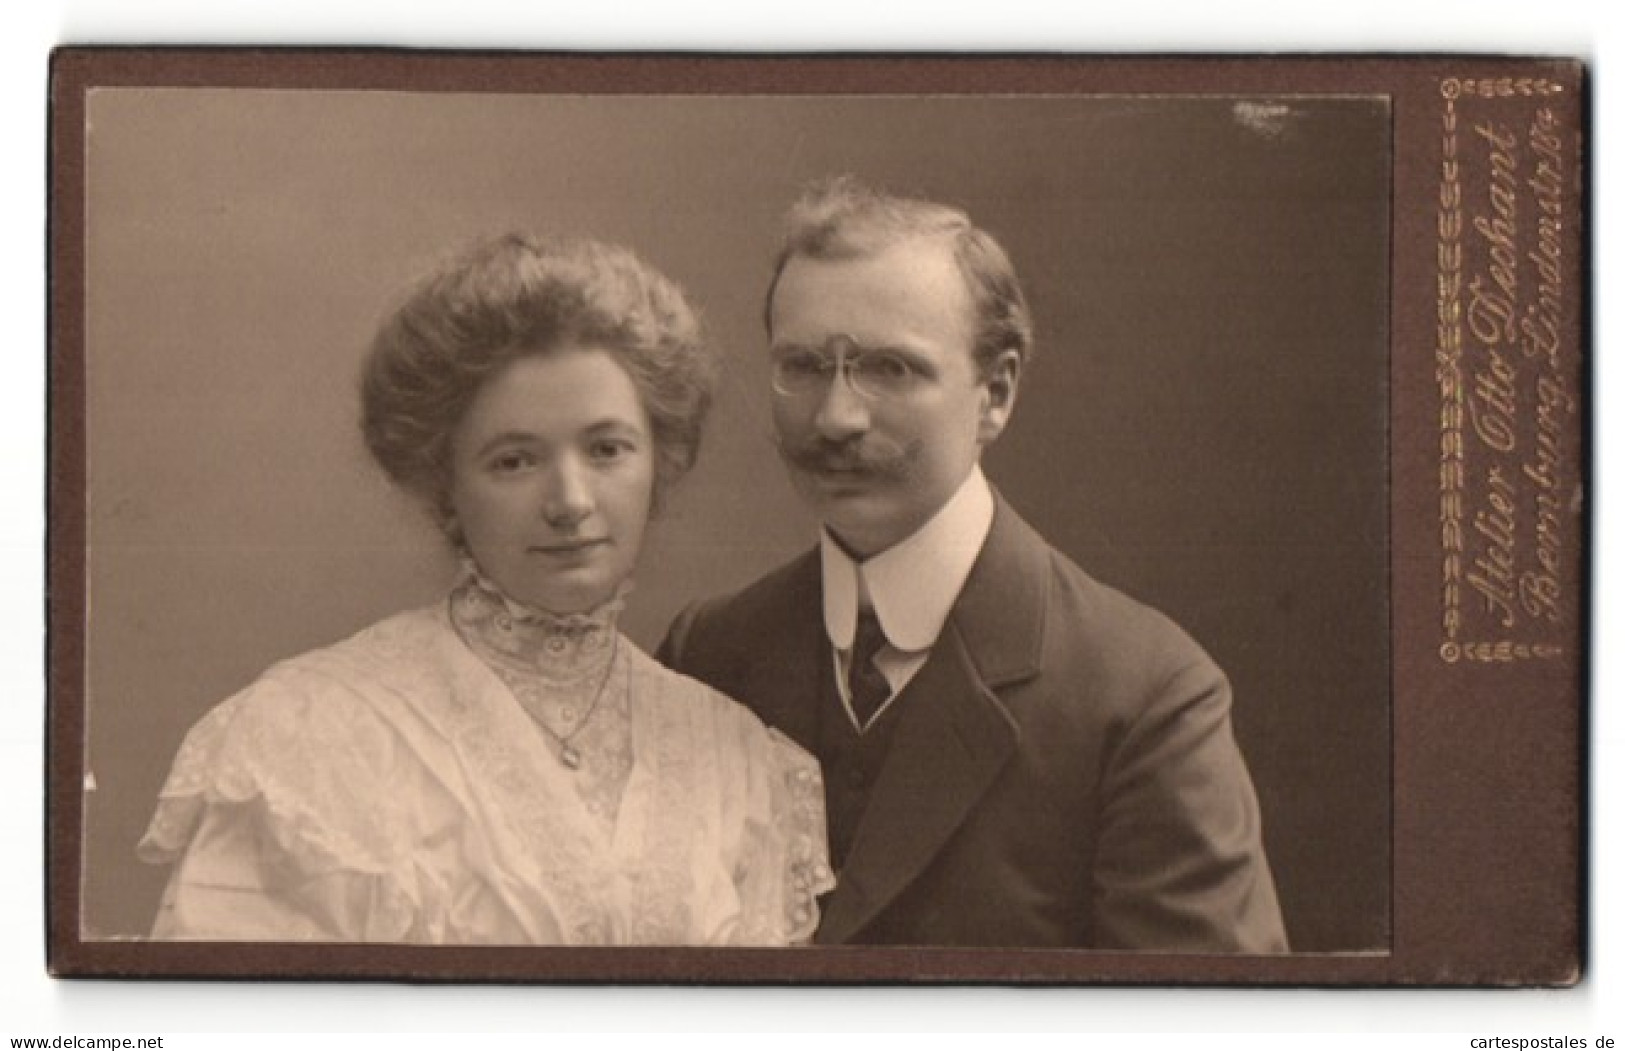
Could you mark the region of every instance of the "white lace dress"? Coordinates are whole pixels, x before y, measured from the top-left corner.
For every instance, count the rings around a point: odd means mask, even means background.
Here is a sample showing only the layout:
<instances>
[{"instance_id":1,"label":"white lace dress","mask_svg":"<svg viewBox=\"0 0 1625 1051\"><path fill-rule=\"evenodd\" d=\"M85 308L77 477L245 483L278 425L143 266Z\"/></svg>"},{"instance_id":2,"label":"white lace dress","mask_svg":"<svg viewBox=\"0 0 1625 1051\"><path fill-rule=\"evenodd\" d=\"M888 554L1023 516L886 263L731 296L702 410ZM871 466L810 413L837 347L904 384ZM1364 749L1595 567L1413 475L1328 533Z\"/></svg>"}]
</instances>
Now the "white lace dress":
<instances>
[{"instance_id":1,"label":"white lace dress","mask_svg":"<svg viewBox=\"0 0 1625 1051\"><path fill-rule=\"evenodd\" d=\"M475 575L461 582L444 605L392 617L339 644L282 663L198 722L183 743L139 851L145 860L176 863L152 935L167 939L589 945L780 945L808 941L817 923L816 898L833 884L826 853L821 777L814 759L733 701L652 661L614 628L618 601L592 615L561 618L516 607Z\"/></svg>"}]
</instances>

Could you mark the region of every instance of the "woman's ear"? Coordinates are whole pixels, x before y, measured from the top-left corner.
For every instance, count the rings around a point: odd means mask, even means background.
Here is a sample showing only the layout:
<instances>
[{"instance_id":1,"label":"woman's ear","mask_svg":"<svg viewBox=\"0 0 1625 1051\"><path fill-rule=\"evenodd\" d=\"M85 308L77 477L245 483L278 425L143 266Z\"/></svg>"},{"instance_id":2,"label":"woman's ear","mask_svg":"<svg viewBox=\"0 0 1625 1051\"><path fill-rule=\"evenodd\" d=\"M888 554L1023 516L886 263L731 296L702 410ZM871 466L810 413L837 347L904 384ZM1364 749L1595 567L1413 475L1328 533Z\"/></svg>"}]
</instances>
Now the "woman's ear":
<instances>
[{"instance_id":1,"label":"woman's ear","mask_svg":"<svg viewBox=\"0 0 1625 1051\"><path fill-rule=\"evenodd\" d=\"M441 492L430 497L429 506L431 517L445 539L456 553L462 554L467 552L467 546L455 508L448 492Z\"/></svg>"}]
</instances>

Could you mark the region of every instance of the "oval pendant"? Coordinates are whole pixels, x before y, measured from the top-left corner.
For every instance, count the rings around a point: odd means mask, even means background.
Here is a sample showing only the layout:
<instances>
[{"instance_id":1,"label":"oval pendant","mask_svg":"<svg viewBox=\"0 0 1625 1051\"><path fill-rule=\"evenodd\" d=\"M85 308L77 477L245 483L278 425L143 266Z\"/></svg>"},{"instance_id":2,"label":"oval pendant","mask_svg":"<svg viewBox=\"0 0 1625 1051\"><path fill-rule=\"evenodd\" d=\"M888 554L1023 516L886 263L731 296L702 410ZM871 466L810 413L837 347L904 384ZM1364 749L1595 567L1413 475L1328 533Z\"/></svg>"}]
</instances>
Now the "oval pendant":
<instances>
[{"instance_id":1,"label":"oval pendant","mask_svg":"<svg viewBox=\"0 0 1625 1051\"><path fill-rule=\"evenodd\" d=\"M560 759L563 765L572 770L578 769L581 761L580 754L568 743L561 742Z\"/></svg>"}]
</instances>

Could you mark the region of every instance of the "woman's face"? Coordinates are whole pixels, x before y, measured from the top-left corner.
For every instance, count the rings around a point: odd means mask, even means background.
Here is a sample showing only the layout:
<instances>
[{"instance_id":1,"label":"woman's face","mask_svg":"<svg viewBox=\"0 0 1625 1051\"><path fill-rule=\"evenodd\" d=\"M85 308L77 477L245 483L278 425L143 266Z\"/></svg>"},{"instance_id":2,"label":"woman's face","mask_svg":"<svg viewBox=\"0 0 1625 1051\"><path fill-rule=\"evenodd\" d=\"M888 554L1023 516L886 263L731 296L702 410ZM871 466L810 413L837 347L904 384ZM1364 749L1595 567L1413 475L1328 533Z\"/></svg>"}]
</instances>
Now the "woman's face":
<instances>
[{"instance_id":1,"label":"woman's face","mask_svg":"<svg viewBox=\"0 0 1625 1051\"><path fill-rule=\"evenodd\" d=\"M588 346L520 358L487 380L452 436L452 502L465 542L484 573L512 598L559 614L587 610L605 600L634 568L650 509L654 476L654 448L650 423L634 382L610 352Z\"/></svg>"}]
</instances>

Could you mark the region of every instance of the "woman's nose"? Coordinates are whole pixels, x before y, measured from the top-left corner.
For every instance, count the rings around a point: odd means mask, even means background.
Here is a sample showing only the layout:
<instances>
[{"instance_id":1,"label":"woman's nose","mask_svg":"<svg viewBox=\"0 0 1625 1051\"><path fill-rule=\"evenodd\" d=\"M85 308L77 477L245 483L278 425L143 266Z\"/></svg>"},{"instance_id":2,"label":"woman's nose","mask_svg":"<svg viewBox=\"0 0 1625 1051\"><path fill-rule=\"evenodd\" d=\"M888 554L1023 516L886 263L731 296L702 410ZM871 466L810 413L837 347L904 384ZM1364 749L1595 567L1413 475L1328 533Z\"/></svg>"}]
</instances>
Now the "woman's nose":
<instances>
[{"instance_id":1,"label":"woman's nose","mask_svg":"<svg viewBox=\"0 0 1625 1051\"><path fill-rule=\"evenodd\" d=\"M840 440L865 433L870 427L869 407L865 398L852 387L847 377L844 367L832 377L815 415L814 423L821 436L827 439Z\"/></svg>"},{"instance_id":2,"label":"woman's nose","mask_svg":"<svg viewBox=\"0 0 1625 1051\"><path fill-rule=\"evenodd\" d=\"M550 476L548 490L544 497L543 514L550 525L556 528L569 528L577 525L592 513L593 497L585 466L571 457L563 457L555 466Z\"/></svg>"}]
</instances>

